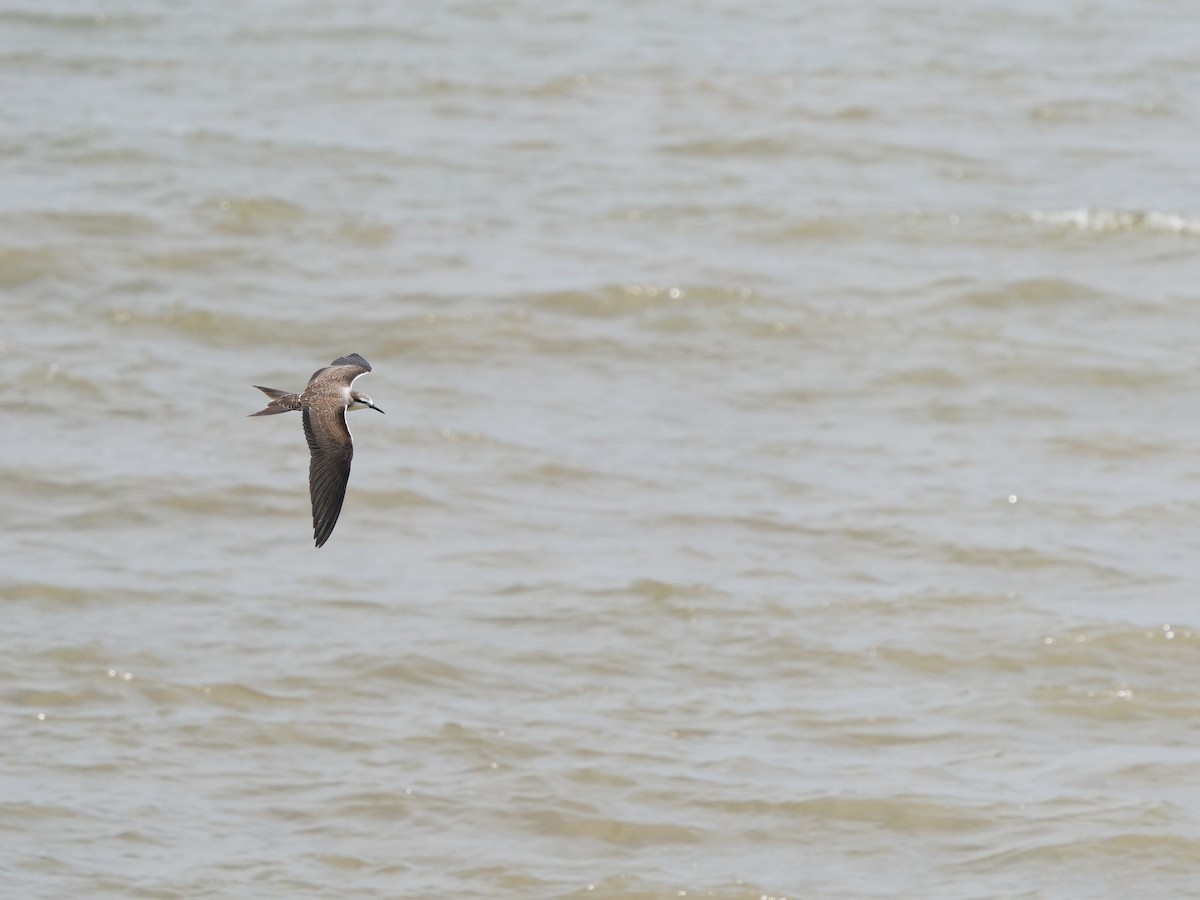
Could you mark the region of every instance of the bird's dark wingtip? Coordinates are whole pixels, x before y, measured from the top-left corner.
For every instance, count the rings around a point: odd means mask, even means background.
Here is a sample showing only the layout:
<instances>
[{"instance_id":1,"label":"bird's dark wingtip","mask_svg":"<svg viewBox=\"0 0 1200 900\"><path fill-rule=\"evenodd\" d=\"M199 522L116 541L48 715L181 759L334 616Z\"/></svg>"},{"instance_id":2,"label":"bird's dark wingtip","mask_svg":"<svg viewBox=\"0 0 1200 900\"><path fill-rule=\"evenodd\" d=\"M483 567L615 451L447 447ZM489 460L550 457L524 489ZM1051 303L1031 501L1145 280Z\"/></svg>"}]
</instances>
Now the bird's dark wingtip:
<instances>
[{"instance_id":1,"label":"bird's dark wingtip","mask_svg":"<svg viewBox=\"0 0 1200 900\"><path fill-rule=\"evenodd\" d=\"M332 534L336 520L332 523L323 523L314 527L314 543L316 548L321 548L328 541Z\"/></svg>"},{"instance_id":2,"label":"bird's dark wingtip","mask_svg":"<svg viewBox=\"0 0 1200 900\"><path fill-rule=\"evenodd\" d=\"M360 366L368 372L372 371L371 365L359 353L353 353L337 358L331 364L332 366L349 365Z\"/></svg>"}]
</instances>

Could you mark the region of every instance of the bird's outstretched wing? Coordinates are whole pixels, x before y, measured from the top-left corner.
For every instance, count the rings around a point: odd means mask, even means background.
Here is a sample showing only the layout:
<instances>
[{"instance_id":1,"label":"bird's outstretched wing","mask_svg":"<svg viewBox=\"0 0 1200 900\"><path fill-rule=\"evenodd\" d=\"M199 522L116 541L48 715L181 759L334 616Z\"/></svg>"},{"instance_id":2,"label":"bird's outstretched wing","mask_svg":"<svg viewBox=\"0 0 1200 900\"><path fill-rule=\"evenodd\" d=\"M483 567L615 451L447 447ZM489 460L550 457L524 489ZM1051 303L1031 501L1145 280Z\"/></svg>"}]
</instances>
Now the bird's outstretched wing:
<instances>
[{"instance_id":1,"label":"bird's outstretched wing","mask_svg":"<svg viewBox=\"0 0 1200 900\"><path fill-rule=\"evenodd\" d=\"M310 384L319 379L341 380L348 385L356 378L365 373L373 370L371 366L360 354L355 353L335 359L329 366L322 368L313 373L308 382ZM345 369L345 372L333 372L332 369Z\"/></svg>"},{"instance_id":2,"label":"bird's outstretched wing","mask_svg":"<svg viewBox=\"0 0 1200 900\"><path fill-rule=\"evenodd\" d=\"M344 407L317 407L303 409L303 426L311 454L309 474L315 545L319 548L328 540L340 515L349 478L353 453L352 437L346 423Z\"/></svg>"}]
</instances>

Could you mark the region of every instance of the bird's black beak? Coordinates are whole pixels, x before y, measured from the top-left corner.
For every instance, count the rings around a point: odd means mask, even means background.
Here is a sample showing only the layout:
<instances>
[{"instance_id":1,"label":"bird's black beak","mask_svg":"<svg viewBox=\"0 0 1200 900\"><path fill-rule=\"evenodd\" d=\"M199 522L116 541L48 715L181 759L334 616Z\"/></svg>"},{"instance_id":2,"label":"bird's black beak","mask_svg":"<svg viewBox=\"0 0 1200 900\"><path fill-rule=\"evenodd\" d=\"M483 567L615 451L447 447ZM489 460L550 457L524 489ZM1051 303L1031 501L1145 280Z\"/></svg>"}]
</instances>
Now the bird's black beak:
<instances>
[{"instance_id":1,"label":"bird's black beak","mask_svg":"<svg viewBox=\"0 0 1200 900\"><path fill-rule=\"evenodd\" d=\"M379 412L384 415L384 411L380 408L378 406L372 405L371 408L378 412Z\"/></svg>"}]
</instances>

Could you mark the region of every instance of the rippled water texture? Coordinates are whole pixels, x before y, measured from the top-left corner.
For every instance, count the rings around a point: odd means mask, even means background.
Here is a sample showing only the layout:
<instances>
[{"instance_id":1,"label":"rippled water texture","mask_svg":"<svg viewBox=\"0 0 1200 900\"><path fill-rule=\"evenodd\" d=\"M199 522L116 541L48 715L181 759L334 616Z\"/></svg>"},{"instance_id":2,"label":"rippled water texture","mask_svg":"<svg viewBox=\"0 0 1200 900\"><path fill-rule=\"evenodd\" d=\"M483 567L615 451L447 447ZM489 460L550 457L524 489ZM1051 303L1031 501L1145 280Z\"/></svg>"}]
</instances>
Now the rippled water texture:
<instances>
[{"instance_id":1,"label":"rippled water texture","mask_svg":"<svg viewBox=\"0 0 1200 900\"><path fill-rule=\"evenodd\" d=\"M0 599L0 717L0 893L5 897L1019 898L1191 896L1200 859L1197 600L1200 521L1200 202L1194 145L1200 122L1195 12L1184 5L993 3L395 3L0 3L0 175ZM328 546L313 550L300 417L245 418L262 406L255 383L296 391L315 368L355 351L375 366L360 383L388 414L351 417L358 450L344 513Z\"/></svg>"}]
</instances>

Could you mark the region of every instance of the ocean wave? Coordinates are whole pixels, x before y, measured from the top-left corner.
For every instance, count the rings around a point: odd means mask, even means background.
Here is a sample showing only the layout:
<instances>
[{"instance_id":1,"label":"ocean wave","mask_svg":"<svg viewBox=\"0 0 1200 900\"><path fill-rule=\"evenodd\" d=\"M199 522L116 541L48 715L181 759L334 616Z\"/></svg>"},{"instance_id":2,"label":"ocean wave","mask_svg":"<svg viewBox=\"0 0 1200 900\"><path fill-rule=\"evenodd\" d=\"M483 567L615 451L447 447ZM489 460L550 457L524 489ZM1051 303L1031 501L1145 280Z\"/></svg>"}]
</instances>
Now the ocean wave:
<instances>
[{"instance_id":1,"label":"ocean wave","mask_svg":"<svg viewBox=\"0 0 1200 900\"><path fill-rule=\"evenodd\" d=\"M1083 208L1053 211L1034 211L1028 214L1028 220L1035 224L1062 229L1071 229L1096 233L1142 232L1173 235L1200 236L1200 218L1171 212L1109 209L1091 209Z\"/></svg>"}]
</instances>

